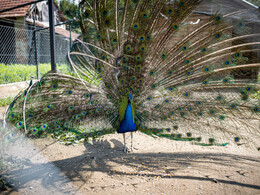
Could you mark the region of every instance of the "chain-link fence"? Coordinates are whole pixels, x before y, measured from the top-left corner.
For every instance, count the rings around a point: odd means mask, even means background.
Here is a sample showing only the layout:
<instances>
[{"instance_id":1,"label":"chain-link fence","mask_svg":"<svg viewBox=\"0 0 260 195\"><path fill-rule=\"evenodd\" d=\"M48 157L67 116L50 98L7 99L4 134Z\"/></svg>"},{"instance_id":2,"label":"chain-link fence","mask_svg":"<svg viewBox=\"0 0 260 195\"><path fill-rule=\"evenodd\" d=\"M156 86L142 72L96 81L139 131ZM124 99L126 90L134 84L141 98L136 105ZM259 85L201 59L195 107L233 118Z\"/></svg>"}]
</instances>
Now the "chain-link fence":
<instances>
[{"instance_id":1,"label":"chain-link fence","mask_svg":"<svg viewBox=\"0 0 260 195\"><path fill-rule=\"evenodd\" d=\"M50 50L50 40L49 29L40 29L34 30L34 26L30 25L24 25L24 28L18 28L11 25L0 25L0 64L1 68L0 73L0 84L8 83L16 81L15 76L21 74L20 72L22 67L26 67L26 69L31 69L35 70L32 75L31 72L27 77L25 73L23 78L17 81L27 80L30 79L30 75L36 77L36 68L35 64L39 64L40 76L50 70L50 64L48 69L46 68L51 61ZM61 35L55 34L55 52L56 64L61 65L68 64L67 54L70 49L70 38ZM5 72L9 70L9 73ZM20 66L21 68L17 68ZM16 66L9 66L14 65Z\"/></svg>"}]
</instances>

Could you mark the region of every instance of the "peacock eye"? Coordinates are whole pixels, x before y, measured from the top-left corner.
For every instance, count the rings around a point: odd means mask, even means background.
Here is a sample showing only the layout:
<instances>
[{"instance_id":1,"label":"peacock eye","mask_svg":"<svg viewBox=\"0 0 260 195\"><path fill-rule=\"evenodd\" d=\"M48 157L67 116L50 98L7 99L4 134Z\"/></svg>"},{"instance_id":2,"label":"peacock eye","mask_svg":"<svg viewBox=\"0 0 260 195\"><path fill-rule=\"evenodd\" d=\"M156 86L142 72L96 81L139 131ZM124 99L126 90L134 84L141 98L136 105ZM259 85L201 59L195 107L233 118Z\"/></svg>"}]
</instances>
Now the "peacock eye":
<instances>
[{"instance_id":1,"label":"peacock eye","mask_svg":"<svg viewBox=\"0 0 260 195\"><path fill-rule=\"evenodd\" d=\"M87 18L90 14L87 12L84 13Z\"/></svg>"},{"instance_id":2,"label":"peacock eye","mask_svg":"<svg viewBox=\"0 0 260 195\"><path fill-rule=\"evenodd\" d=\"M235 142L237 142L241 139L238 137L236 137L234 138Z\"/></svg>"},{"instance_id":3,"label":"peacock eye","mask_svg":"<svg viewBox=\"0 0 260 195\"><path fill-rule=\"evenodd\" d=\"M216 21L220 21L221 17L219 16L217 16L216 19Z\"/></svg>"},{"instance_id":4,"label":"peacock eye","mask_svg":"<svg viewBox=\"0 0 260 195\"><path fill-rule=\"evenodd\" d=\"M224 116L221 115L220 117L219 115L219 119L224 120Z\"/></svg>"}]
</instances>

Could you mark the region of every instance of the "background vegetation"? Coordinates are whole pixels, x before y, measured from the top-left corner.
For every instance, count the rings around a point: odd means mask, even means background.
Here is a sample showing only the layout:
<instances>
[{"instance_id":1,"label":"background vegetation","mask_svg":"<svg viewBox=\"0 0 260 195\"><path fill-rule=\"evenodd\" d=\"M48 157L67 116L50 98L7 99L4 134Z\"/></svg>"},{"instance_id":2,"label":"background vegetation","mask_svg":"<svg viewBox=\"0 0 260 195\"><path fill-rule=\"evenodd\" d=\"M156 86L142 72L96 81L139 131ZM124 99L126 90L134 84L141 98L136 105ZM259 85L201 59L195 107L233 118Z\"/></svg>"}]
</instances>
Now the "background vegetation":
<instances>
[{"instance_id":1,"label":"background vegetation","mask_svg":"<svg viewBox=\"0 0 260 195\"><path fill-rule=\"evenodd\" d=\"M78 18L78 5L76 3L72 3L68 0L61 0L59 1L55 0L55 1L59 6L60 11L63 13L67 21L74 20L72 19ZM81 34L80 26L78 22L72 22L70 24L72 31L77 33ZM69 25L66 26L67 30L69 29Z\"/></svg>"},{"instance_id":2,"label":"background vegetation","mask_svg":"<svg viewBox=\"0 0 260 195\"><path fill-rule=\"evenodd\" d=\"M31 79L31 77L37 78L36 71L36 66L34 65L30 65L16 64L10 65L0 64L0 84L14 83L16 82L27 81ZM60 72L64 74L72 75L72 73L69 66L65 64L57 64L57 67ZM51 70L51 65L49 64L39 64L39 71L40 77L44 74Z\"/></svg>"}]
</instances>

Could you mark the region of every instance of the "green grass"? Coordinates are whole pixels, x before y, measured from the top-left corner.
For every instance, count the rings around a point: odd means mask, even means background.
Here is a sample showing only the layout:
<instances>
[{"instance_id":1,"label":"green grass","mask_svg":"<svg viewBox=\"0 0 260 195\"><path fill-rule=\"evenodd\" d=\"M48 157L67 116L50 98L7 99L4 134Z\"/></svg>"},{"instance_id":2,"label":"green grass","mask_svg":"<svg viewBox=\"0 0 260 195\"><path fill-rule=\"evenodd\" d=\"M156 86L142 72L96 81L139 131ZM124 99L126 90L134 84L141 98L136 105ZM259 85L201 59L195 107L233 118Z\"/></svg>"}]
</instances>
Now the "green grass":
<instances>
[{"instance_id":1,"label":"green grass","mask_svg":"<svg viewBox=\"0 0 260 195\"><path fill-rule=\"evenodd\" d=\"M7 97L5 98L0 98L0 107L4 107L10 105L14 98L15 97Z\"/></svg>"},{"instance_id":2,"label":"green grass","mask_svg":"<svg viewBox=\"0 0 260 195\"><path fill-rule=\"evenodd\" d=\"M36 66L34 65L28 65L18 64L10 65L0 64L0 84L14 83L17 82L26 81L30 80L32 76L35 78L36 78ZM40 76L41 76L51 70L51 65L49 64L39 64L39 70ZM72 73L70 70L69 66L65 64L60 64L62 65L57 65L58 70L62 73L70 75L72 75Z\"/></svg>"}]
</instances>

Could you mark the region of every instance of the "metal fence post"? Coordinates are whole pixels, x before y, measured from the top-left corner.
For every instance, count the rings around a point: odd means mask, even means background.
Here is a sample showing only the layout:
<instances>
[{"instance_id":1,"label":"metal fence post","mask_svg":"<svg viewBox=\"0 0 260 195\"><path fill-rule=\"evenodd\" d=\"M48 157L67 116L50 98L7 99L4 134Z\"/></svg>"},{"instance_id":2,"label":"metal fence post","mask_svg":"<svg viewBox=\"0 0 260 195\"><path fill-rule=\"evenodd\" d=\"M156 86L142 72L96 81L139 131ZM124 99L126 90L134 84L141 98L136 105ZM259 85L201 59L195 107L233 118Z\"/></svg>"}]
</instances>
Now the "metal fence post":
<instances>
[{"instance_id":1,"label":"metal fence post","mask_svg":"<svg viewBox=\"0 0 260 195\"><path fill-rule=\"evenodd\" d=\"M71 25L69 25L70 37L70 46L69 51L70 51L72 46L72 42L71 29Z\"/></svg>"},{"instance_id":2,"label":"metal fence post","mask_svg":"<svg viewBox=\"0 0 260 195\"><path fill-rule=\"evenodd\" d=\"M36 71L37 79L39 79L39 69L38 58L37 43L37 33L36 29L35 16L33 17L34 21L34 43L35 55L35 59Z\"/></svg>"},{"instance_id":3,"label":"metal fence post","mask_svg":"<svg viewBox=\"0 0 260 195\"><path fill-rule=\"evenodd\" d=\"M50 41L51 57L51 70L54 72L58 71L57 70L55 59L55 35L54 18L54 4L53 0L48 0L49 17L50 34Z\"/></svg>"}]
</instances>

